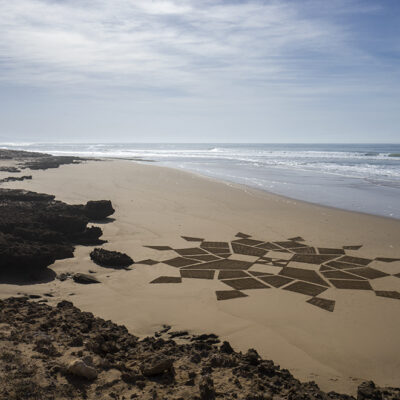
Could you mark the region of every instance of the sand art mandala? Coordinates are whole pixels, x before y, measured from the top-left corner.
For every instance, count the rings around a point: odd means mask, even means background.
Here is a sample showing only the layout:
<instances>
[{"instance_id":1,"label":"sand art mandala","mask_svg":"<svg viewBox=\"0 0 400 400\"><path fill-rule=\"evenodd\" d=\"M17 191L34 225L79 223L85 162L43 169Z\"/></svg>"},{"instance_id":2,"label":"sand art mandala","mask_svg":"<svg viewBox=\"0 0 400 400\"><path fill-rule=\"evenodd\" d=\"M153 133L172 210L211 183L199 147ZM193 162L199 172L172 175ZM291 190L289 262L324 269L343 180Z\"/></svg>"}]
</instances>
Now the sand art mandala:
<instances>
[{"instance_id":1,"label":"sand art mandala","mask_svg":"<svg viewBox=\"0 0 400 400\"><path fill-rule=\"evenodd\" d=\"M149 266L162 263L179 269L180 276L161 276L149 283L155 284L166 283L181 283L183 279L217 279L229 287L229 289L216 291L216 300L226 300L247 297L250 290L263 290L272 288L299 293L308 297L307 303L333 313L336 301L320 296L328 289L347 289L373 291L376 296L400 300L400 292L394 291L374 290L369 281L390 276L400 278L400 273L391 274L377 269L375 264L397 262L400 258L391 258L377 257L373 259L349 256L346 252L360 250L361 245L347 246L340 248L318 248L307 245L302 237L293 237L285 241L269 242L257 240L244 233L238 233L235 240L228 242L212 242L199 238L182 236L183 239L197 245L187 248L175 249L169 246L145 246L158 251L173 251L178 255L160 262L150 259L137 262Z\"/></svg>"}]
</instances>

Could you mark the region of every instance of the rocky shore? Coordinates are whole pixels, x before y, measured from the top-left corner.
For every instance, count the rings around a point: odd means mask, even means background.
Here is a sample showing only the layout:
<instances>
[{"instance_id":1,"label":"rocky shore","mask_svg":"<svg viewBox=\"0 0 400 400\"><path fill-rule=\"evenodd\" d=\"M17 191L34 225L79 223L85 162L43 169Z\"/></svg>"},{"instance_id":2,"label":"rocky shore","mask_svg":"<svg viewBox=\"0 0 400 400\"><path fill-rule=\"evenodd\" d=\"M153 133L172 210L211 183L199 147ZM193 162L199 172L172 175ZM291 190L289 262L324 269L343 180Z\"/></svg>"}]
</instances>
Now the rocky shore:
<instances>
[{"instance_id":1,"label":"rocky shore","mask_svg":"<svg viewBox=\"0 0 400 400\"><path fill-rule=\"evenodd\" d=\"M56 201L52 195L44 194L22 190L6 189L0 189L0 281L5 282L9 279L21 279L36 280L45 279L53 273L47 267L56 260L73 257L74 246L78 244L85 245L94 245L104 243L100 238L102 234L101 228L94 226L87 227L90 220L103 220L114 212L110 201L90 201L85 205L69 205L60 201Z\"/></svg>"},{"instance_id":2,"label":"rocky shore","mask_svg":"<svg viewBox=\"0 0 400 400\"><path fill-rule=\"evenodd\" d=\"M254 349L250 349L246 354L235 352L227 341L222 343L214 334L190 335L186 332L172 332L168 326L151 336L140 340L128 332L126 328L96 317L90 313L81 311L68 301L63 301L53 308L42 302L21 297L0 301L0 398L9 400L26 399L149 399L188 400L236 399L257 400L265 399L312 400L351 400L355 397L333 393L323 393L314 382L302 383L294 378L288 370L282 369L269 360L262 360ZM359 386L357 400L399 399L400 389L378 388L370 381Z\"/></svg>"}]
</instances>

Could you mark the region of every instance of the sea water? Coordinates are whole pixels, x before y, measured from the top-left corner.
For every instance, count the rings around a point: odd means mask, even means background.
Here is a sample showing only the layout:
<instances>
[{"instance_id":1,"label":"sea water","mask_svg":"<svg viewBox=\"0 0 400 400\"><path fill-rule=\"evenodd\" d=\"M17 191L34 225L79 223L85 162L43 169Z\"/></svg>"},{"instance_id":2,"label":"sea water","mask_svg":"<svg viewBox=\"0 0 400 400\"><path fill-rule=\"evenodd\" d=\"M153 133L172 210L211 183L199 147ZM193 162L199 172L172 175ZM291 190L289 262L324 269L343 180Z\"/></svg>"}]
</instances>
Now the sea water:
<instances>
[{"instance_id":1,"label":"sea water","mask_svg":"<svg viewBox=\"0 0 400 400\"><path fill-rule=\"evenodd\" d=\"M155 161L160 165L187 170L228 182L238 183L286 196L291 198L344 209L400 219L400 144L226 144L206 143L202 144L152 143L56 143L10 143L0 145L5 148L47 152L56 155L70 155L98 157L137 158Z\"/></svg>"}]
</instances>

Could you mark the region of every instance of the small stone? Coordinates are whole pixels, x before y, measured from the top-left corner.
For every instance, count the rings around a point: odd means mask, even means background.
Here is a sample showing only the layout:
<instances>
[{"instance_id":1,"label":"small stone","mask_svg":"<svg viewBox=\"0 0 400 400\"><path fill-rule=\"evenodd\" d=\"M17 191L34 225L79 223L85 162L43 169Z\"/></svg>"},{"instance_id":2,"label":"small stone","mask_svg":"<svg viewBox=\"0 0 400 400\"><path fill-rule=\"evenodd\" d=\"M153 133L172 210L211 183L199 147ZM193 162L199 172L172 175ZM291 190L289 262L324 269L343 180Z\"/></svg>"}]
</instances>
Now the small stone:
<instances>
[{"instance_id":1,"label":"small stone","mask_svg":"<svg viewBox=\"0 0 400 400\"><path fill-rule=\"evenodd\" d=\"M73 275L73 280L77 283L85 284L89 284L100 283L100 281L93 277L89 275L81 273L77 273Z\"/></svg>"}]
</instances>

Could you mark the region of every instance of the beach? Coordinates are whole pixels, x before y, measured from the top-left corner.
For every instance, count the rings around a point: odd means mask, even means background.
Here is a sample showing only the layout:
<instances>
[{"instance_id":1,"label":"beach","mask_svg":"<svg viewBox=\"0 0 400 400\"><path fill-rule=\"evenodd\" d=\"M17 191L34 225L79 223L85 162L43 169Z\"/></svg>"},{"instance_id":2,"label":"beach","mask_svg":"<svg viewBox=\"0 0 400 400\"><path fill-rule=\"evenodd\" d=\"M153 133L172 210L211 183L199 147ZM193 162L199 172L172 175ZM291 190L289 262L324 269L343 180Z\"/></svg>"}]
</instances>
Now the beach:
<instances>
[{"instance_id":1,"label":"beach","mask_svg":"<svg viewBox=\"0 0 400 400\"><path fill-rule=\"evenodd\" d=\"M130 332L140 337L151 335L165 324L172 326L174 330L187 330L194 333L214 333L226 340L239 352L254 347L263 358L271 359L303 381L314 380L322 389L354 394L361 381L372 380L382 386L400 386L400 349L397 342L400 332L400 300L375 292L400 292L400 261L382 261L375 258L392 259L400 257L400 221L301 202L237 184L222 182L191 173L147 163L117 160L102 160L62 166L56 169L28 171L33 180L3 183L2 187L23 189L56 195L56 199L71 204L81 204L91 200L110 199L116 212L108 222L93 223L103 229L104 248L126 253L136 261L130 271L103 268L93 263L88 255L94 247L77 245L73 258L56 261L51 267L57 274L93 271L101 285L78 285L70 280L23 286L0 284L0 296L4 298L22 293L37 294L52 292L49 305L67 298L83 310L127 327ZM163 262L178 257L174 249L199 247L199 242L188 240L183 237L213 242L231 243L249 237L262 243L293 241L319 249L345 249L342 255L369 260L368 267L383 274L364 277L372 289L338 288L330 280L320 297L334 302L334 311L308 303L310 295L269 285L267 290L252 288L243 289L247 297L217 300L216 292L233 288L215 277L211 279L182 278L180 283L149 284L160 276L182 277L181 269ZM272 259L259 263L261 257L236 251L227 258L253 264L245 270L276 274L286 267L285 277L295 269L313 271L321 276L320 263L315 264L290 258L295 252L269 251L264 255ZM165 251L145 246L170 246ZM152 265L139 262L146 260L157 262ZM9 176L7 172L1 172L1 178ZM335 259L343 256L334 252Z\"/></svg>"}]
</instances>

